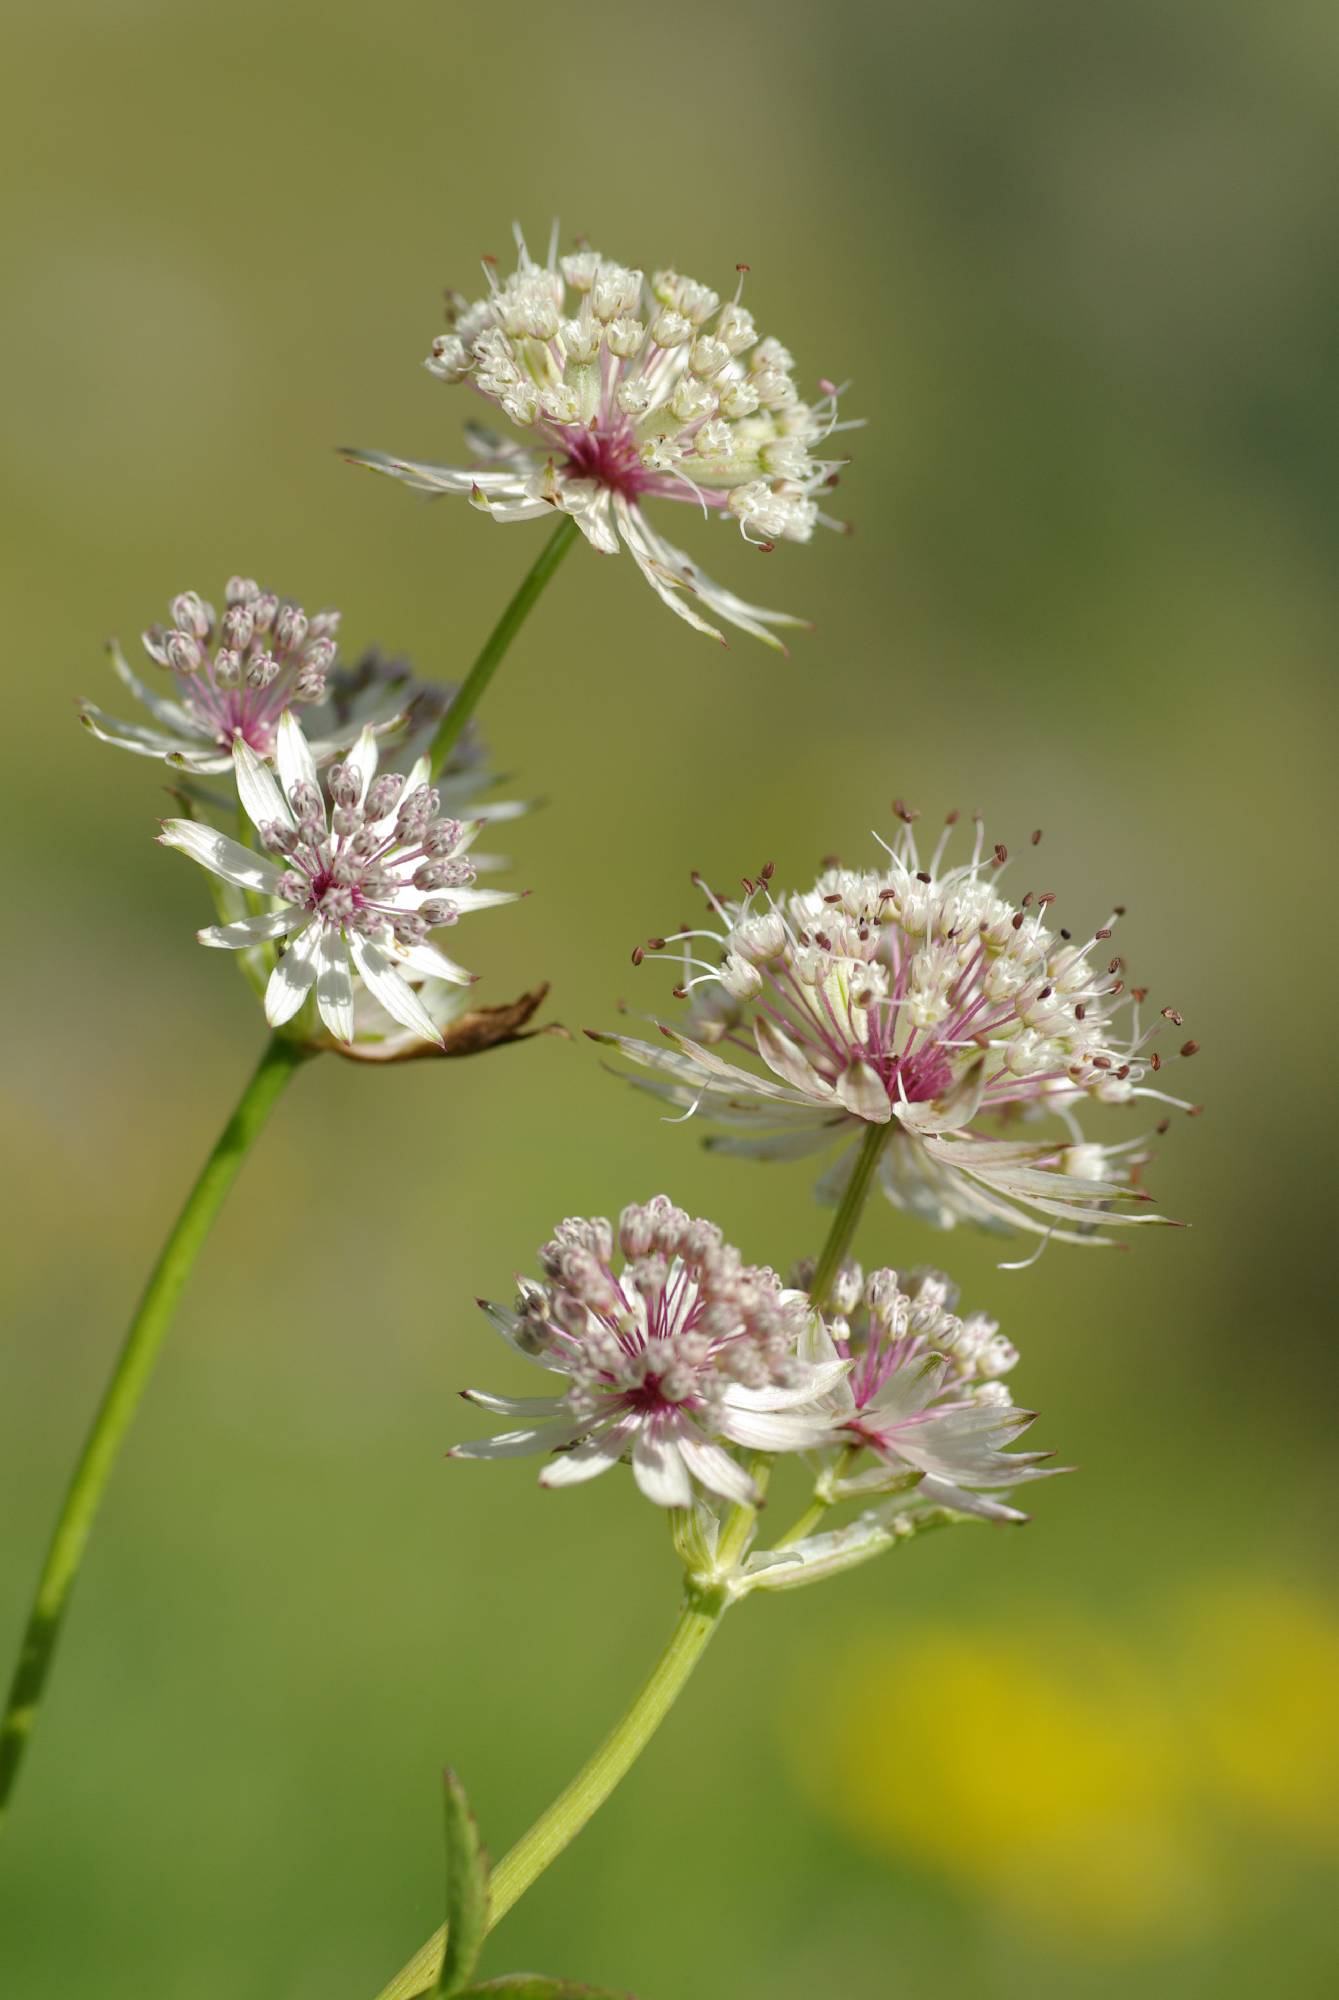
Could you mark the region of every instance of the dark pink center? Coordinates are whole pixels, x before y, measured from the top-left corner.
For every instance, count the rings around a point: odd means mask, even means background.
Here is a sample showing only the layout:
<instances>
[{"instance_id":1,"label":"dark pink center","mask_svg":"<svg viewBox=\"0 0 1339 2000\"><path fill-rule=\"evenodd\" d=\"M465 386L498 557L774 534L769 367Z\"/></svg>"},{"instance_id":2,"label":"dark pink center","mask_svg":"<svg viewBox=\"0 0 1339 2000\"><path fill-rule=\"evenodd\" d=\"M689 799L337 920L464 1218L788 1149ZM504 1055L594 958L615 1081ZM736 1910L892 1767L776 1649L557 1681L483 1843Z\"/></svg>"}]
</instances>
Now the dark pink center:
<instances>
[{"instance_id":1,"label":"dark pink center","mask_svg":"<svg viewBox=\"0 0 1339 2000\"><path fill-rule=\"evenodd\" d=\"M641 462L637 444L630 425L611 431L573 428L562 431L567 456L564 470L571 476L591 479L631 499L646 491L653 479Z\"/></svg>"}]
</instances>

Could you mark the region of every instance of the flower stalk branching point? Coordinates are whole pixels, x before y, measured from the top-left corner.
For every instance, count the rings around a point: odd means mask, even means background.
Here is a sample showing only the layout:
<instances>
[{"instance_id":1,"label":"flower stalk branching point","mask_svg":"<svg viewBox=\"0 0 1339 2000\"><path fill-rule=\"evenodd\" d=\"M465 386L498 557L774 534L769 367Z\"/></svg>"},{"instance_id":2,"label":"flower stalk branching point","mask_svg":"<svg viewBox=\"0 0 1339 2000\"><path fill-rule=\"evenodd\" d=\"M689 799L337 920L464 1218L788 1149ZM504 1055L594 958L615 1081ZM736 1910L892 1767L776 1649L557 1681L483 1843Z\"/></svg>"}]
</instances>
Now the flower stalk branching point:
<instances>
[{"instance_id":1,"label":"flower stalk branching point","mask_svg":"<svg viewBox=\"0 0 1339 2000\"><path fill-rule=\"evenodd\" d=\"M561 1487L601 1475L626 1460L643 1495L669 1511L674 1544L684 1568L684 1601L670 1640L638 1696L594 1756L503 1860L491 1882L490 1923L494 1925L583 1828L627 1772L670 1710L729 1608L750 1595L803 1587L845 1572L934 1529L977 1518L1002 1523L1026 1518L1002 1498L1012 1486L1043 1475L1042 1455L1006 1450L1033 1418L1015 1409L1001 1380L1018 1356L984 1315L960 1318L951 1282L938 1273L864 1272L847 1257L878 1155L869 1140L867 1171L853 1178L816 1267L798 1269L794 1285L744 1261L713 1224L690 1216L663 1195L625 1208L616 1227L603 1218L566 1220L539 1253L544 1280L522 1280L514 1308L481 1303L492 1324L516 1351L567 1380L560 1396L517 1399L466 1391L468 1400L517 1427L454 1450L452 1456L491 1459L547 1453L541 1484ZM775 1459L784 1454L819 1456L812 1509L770 1548L757 1546L760 1512ZM406 2000L429 1989L442 1963L445 1932L440 1930L383 1990L378 2000ZM829 1530L823 1523L829 1508L847 1500L875 1501L853 1520Z\"/></svg>"}]
</instances>

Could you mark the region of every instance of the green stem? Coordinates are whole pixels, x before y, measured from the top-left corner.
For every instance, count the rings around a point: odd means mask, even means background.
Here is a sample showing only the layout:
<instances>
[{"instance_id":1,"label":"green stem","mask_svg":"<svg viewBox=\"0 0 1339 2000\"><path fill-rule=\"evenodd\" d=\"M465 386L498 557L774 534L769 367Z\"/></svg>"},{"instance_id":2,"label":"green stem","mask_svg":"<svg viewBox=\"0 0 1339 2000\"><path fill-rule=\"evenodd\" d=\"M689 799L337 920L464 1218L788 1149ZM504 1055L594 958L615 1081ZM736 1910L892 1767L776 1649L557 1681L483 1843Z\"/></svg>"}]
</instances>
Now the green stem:
<instances>
[{"instance_id":1,"label":"green stem","mask_svg":"<svg viewBox=\"0 0 1339 2000\"><path fill-rule=\"evenodd\" d=\"M814 1305L820 1312L826 1309L829 1289L850 1247L884 1147L893 1129L890 1121L884 1124L869 1124L814 1273L810 1291Z\"/></svg>"},{"instance_id":2,"label":"green stem","mask_svg":"<svg viewBox=\"0 0 1339 2000\"><path fill-rule=\"evenodd\" d=\"M116 1365L70 1480L29 1616L0 1731L0 1827L4 1820L34 1724L93 1521L126 1434L145 1389L181 1293L210 1228L270 1110L295 1070L312 1053L298 1042L274 1035L192 1190L162 1250L123 1343Z\"/></svg>"},{"instance_id":3,"label":"green stem","mask_svg":"<svg viewBox=\"0 0 1339 2000\"><path fill-rule=\"evenodd\" d=\"M666 1716L716 1630L728 1602L723 1593L709 1598L690 1597L653 1671L618 1724L579 1773L503 1859L491 1877L489 1927L494 1928L531 1885L567 1847L619 1784ZM433 1936L382 1991L377 2000L407 2000L430 1989L441 1965L445 1938L444 1927Z\"/></svg>"},{"instance_id":4,"label":"green stem","mask_svg":"<svg viewBox=\"0 0 1339 2000\"><path fill-rule=\"evenodd\" d=\"M777 1549L785 1548L805 1538L821 1525L832 1502L816 1490L808 1506L772 1546ZM833 1479L842 1479L848 1475L861 1452L860 1445L847 1445L832 1470Z\"/></svg>"},{"instance_id":5,"label":"green stem","mask_svg":"<svg viewBox=\"0 0 1339 2000\"><path fill-rule=\"evenodd\" d=\"M891 1123L869 1125L818 1261L810 1289L812 1301L820 1312L826 1310L831 1285L852 1243L884 1147L892 1131ZM778 1539L774 1548L784 1548L810 1535L824 1520L830 1504L817 1490L805 1510ZM860 1446L847 1446L838 1462L833 1476L845 1477L860 1454Z\"/></svg>"},{"instance_id":6,"label":"green stem","mask_svg":"<svg viewBox=\"0 0 1339 2000\"><path fill-rule=\"evenodd\" d=\"M430 753L432 776L437 777L479 702L511 642L580 531L571 515L564 514L498 621L443 718L432 741Z\"/></svg>"},{"instance_id":7,"label":"green stem","mask_svg":"<svg viewBox=\"0 0 1339 2000\"><path fill-rule=\"evenodd\" d=\"M707 1596L692 1593L664 1652L627 1712L590 1761L501 1862L491 1881L489 1929L497 1924L532 1883L571 1842L621 1781L666 1715L713 1635L729 1600L724 1591ZM820 1307L852 1240L890 1127L870 1125L819 1260L811 1292ZM442 1961L446 1932L442 1927L378 1995L379 2000L413 2000L433 1987ZM757 1505L735 1506L724 1525L717 1551L717 1562L725 1567L741 1557L756 1519ZM762 1500L771 1462L761 1454L751 1467ZM810 1519L807 1513L784 1540L796 1539ZM814 1520L821 1519L824 1507L818 1502Z\"/></svg>"}]
</instances>

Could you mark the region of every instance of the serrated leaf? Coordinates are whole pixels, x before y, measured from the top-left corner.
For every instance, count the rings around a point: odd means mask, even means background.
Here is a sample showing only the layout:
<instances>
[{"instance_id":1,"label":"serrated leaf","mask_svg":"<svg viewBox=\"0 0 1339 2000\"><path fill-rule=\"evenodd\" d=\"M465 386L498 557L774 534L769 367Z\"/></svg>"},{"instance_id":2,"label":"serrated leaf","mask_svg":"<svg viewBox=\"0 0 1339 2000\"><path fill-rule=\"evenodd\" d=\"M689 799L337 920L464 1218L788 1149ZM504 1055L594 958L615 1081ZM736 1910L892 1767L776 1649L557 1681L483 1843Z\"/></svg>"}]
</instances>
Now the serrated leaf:
<instances>
[{"instance_id":1,"label":"serrated leaf","mask_svg":"<svg viewBox=\"0 0 1339 2000\"><path fill-rule=\"evenodd\" d=\"M599 1988L537 1974L517 1973L500 1977L469 1988L457 1996L457 2000L487 2000L487 1996L504 1996L504 2000L634 2000L634 1996L611 1989Z\"/></svg>"},{"instance_id":2,"label":"serrated leaf","mask_svg":"<svg viewBox=\"0 0 1339 2000\"><path fill-rule=\"evenodd\" d=\"M447 1936L442 1966L433 1992L444 2000L460 1994L474 1971L488 1928L488 1863L463 1786L452 1770L443 1773L447 1862Z\"/></svg>"}]
</instances>

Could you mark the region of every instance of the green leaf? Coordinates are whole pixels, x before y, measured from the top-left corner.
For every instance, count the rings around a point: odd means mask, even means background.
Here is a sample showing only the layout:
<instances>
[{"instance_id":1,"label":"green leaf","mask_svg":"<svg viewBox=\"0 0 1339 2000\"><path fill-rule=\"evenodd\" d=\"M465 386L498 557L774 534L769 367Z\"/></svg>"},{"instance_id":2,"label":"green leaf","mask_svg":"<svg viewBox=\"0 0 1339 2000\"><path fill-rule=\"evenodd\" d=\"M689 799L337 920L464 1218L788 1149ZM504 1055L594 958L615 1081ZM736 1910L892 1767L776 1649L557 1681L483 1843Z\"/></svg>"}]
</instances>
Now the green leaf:
<instances>
[{"instance_id":1,"label":"green leaf","mask_svg":"<svg viewBox=\"0 0 1339 2000\"><path fill-rule=\"evenodd\" d=\"M488 1928L488 1864L463 1786L452 1770L443 1773L447 1862L447 1938L442 1966L433 1992L444 2000L460 1994L474 1971Z\"/></svg>"},{"instance_id":2,"label":"green leaf","mask_svg":"<svg viewBox=\"0 0 1339 2000\"><path fill-rule=\"evenodd\" d=\"M486 2000L486 1996L505 1996L507 2000L633 2000L633 1996L612 1989L598 1988L536 1974L517 1973L508 1975L473 1986L458 1995L458 2000Z\"/></svg>"}]
</instances>

